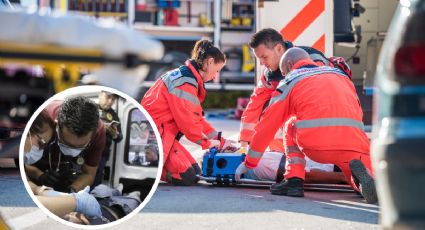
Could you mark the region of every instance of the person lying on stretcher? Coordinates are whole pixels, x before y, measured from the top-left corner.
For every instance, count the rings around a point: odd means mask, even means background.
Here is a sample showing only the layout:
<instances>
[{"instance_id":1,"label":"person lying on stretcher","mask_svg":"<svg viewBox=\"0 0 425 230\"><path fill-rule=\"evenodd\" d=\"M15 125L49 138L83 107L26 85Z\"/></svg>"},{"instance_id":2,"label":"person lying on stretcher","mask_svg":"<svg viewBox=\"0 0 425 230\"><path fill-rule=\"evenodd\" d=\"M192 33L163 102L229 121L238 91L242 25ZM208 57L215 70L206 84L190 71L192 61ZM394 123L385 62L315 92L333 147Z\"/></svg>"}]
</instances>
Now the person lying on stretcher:
<instances>
[{"instance_id":1,"label":"person lying on stretcher","mask_svg":"<svg viewBox=\"0 0 425 230\"><path fill-rule=\"evenodd\" d=\"M279 152L265 152L257 167L253 169L248 170L247 174L244 174L244 178L262 181L275 181L279 182L282 181L285 171L285 167L286 159L285 155ZM307 157L305 158L306 162L306 183L315 183L338 184L348 184L344 176L337 166L330 164L321 164L313 161Z\"/></svg>"}]
</instances>

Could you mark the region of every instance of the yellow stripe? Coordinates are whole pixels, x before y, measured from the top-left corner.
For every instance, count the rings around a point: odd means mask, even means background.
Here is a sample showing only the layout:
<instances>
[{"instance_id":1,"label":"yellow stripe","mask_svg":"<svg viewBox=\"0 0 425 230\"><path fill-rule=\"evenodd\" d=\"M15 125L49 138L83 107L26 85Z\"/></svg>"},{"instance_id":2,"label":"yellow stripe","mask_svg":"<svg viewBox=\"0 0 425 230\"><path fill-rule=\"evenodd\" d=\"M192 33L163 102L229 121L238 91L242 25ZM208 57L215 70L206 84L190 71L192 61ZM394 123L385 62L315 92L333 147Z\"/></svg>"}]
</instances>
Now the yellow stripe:
<instances>
[{"instance_id":1,"label":"yellow stripe","mask_svg":"<svg viewBox=\"0 0 425 230\"><path fill-rule=\"evenodd\" d=\"M60 0L60 10L62 13L66 13L67 9L67 0Z\"/></svg>"},{"instance_id":2,"label":"yellow stripe","mask_svg":"<svg viewBox=\"0 0 425 230\"><path fill-rule=\"evenodd\" d=\"M98 58L103 56L102 52L98 49L86 48L80 48L64 47L52 45L48 45L20 44L13 43L0 41L0 52L5 52L18 53L23 55L28 54L34 54L70 56L74 56L91 57ZM101 67L101 63L96 63L80 61L51 60L16 58L4 58L0 57L0 64L14 63L23 64L36 65L40 65L48 69L53 68L59 68L67 66L78 66L87 69L93 69Z\"/></svg>"},{"instance_id":3,"label":"yellow stripe","mask_svg":"<svg viewBox=\"0 0 425 230\"><path fill-rule=\"evenodd\" d=\"M9 228L6 224L2 217L0 217L0 230L9 230Z\"/></svg>"},{"instance_id":4,"label":"yellow stripe","mask_svg":"<svg viewBox=\"0 0 425 230\"><path fill-rule=\"evenodd\" d=\"M55 45L36 44L19 44L8 42L0 41L0 51L35 54L39 53L44 54L51 54L66 55L73 56L77 55L81 56L98 57L102 57L103 55L101 51L97 49L89 48L64 47Z\"/></svg>"},{"instance_id":5,"label":"yellow stripe","mask_svg":"<svg viewBox=\"0 0 425 230\"><path fill-rule=\"evenodd\" d=\"M54 87L55 92L57 93L65 90L66 89L76 86L78 79L79 81L80 75L80 67L75 65L59 68L51 68L46 70L48 78L52 79ZM63 72L66 71L69 76L68 80L66 81L64 80L64 76Z\"/></svg>"},{"instance_id":6,"label":"yellow stripe","mask_svg":"<svg viewBox=\"0 0 425 230\"><path fill-rule=\"evenodd\" d=\"M92 12L76 11L79 14L91 16L108 17L127 17L128 15L127 13L113 12Z\"/></svg>"},{"instance_id":7,"label":"yellow stripe","mask_svg":"<svg viewBox=\"0 0 425 230\"><path fill-rule=\"evenodd\" d=\"M64 61L44 60L24 59L15 59L11 58L3 59L5 58L0 58L0 65L8 64L12 63L17 64L40 65L47 68L60 66L61 65L77 65L91 70L94 69L101 67L101 64L94 63L78 62Z\"/></svg>"}]
</instances>

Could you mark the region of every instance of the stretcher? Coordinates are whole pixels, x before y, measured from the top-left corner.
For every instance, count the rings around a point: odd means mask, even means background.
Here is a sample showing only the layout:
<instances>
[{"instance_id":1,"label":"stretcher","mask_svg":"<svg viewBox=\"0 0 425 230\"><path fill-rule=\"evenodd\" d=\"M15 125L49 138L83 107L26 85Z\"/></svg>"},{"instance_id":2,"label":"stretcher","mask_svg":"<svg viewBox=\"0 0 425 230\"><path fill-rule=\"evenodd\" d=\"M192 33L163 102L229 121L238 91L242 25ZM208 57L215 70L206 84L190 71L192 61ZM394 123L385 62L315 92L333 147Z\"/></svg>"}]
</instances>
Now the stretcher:
<instances>
[{"instance_id":1,"label":"stretcher","mask_svg":"<svg viewBox=\"0 0 425 230\"><path fill-rule=\"evenodd\" d=\"M199 176L199 179L211 184L214 186L238 186L242 185L247 186L257 186L268 187L277 182L274 181L266 180L255 180L241 177L241 179L238 183L235 179L235 172L237 167L243 162L245 158L245 154L239 153L220 153L217 148L212 148L204 154L203 158L202 167L202 175ZM321 191L348 192L353 192L353 189L349 185L335 184L304 184L304 190Z\"/></svg>"},{"instance_id":2,"label":"stretcher","mask_svg":"<svg viewBox=\"0 0 425 230\"><path fill-rule=\"evenodd\" d=\"M134 97L138 92L138 88L148 74L149 66L164 64L157 61L163 56L164 49L162 44L139 31L133 30L117 22L102 20L92 20L72 15L44 15L14 11L6 11L0 10L0 21L5 22L0 29L0 66L14 65L31 66L35 65L40 66L45 70L46 76L53 84L56 93L77 85L77 82L83 74L92 73L96 78L97 84L113 87L125 92Z\"/></svg>"}]
</instances>

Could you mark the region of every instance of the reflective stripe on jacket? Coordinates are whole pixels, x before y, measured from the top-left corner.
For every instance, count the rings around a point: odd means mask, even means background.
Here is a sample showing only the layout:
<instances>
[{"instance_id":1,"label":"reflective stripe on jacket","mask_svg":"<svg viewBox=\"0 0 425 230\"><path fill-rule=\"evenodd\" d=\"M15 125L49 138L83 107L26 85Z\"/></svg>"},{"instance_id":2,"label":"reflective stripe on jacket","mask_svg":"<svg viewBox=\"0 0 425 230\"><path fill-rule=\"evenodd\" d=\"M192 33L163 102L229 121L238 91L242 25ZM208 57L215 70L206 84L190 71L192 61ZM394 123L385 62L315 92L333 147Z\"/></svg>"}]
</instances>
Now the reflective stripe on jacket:
<instances>
[{"instance_id":1,"label":"reflective stripe on jacket","mask_svg":"<svg viewBox=\"0 0 425 230\"><path fill-rule=\"evenodd\" d=\"M165 143L165 139L169 142L173 142L173 138L180 132L184 134L189 140L202 146L203 149L208 148L210 144L209 137L217 133L211 125L204 119L201 104L205 97L205 90L204 83L198 72L196 63L192 61L187 61L185 65L166 73L150 88L141 101L142 105L152 117L158 128L163 139L164 149L165 154L171 147L172 143Z\"/></svg>"},{"instance_id":2,"label":"reflective stripe on jacket","mask_svg":"<svg viewBox=\"0 0 425 230\"><path fill-rule=\"evenodd\" d=\"M253 134L254 133L254 129L259 120L260 116L270 99L272 94L278 85L278 81L272 81L268 82L265 77L266 71L262 76L254 90L253 94L251 95L250 100L245 110L242 115L241 119L240 134L239 141L245 141L250 142Z\"/></svg>"},{"instance_id":3,"label":"reflective stripe on jacket","mask_svg":"<svg viewBox=\"0 0 425 230\"><path fill-rule=\"evenodd\" d=\"M267 106L272 94L277 87L280 80L284 78L283 76L270 78L269 75L277 75L278 71L280 75L279 69L273 72L266 69L262 75L255 88L248 104L245 110L242 115L241 119L240 134L239 140L242 141L251 142L252 137L254 133L254 129L259 120L262 113ZM311 59L319 66L330 64L329 60L327 60L323 53L311 47L300 46L298 47L305 50L309 54Z\"/></svg>"}]
</instances>

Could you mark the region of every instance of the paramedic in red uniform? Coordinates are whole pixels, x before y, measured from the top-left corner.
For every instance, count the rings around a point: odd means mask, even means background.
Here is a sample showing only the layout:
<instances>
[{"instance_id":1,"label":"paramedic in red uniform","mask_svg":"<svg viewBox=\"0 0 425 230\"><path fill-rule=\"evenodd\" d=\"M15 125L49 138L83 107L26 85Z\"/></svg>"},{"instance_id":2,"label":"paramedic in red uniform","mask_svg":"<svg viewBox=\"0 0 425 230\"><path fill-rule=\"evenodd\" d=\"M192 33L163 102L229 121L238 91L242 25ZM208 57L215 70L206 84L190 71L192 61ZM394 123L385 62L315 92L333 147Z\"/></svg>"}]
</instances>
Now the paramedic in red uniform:
<instances>
[{"instance_id":1,"label":"paramedic in red uniform","mask_svg":"<svg viewBox=\"0 0 425 230\"><path fill-rule=\"evenodd\" d=\"M198 182L197 174L201 174L200 168L192 156L178 140L184 135L189 140L200 145L204 150L213 147L220 147L225 148L233 145L230 141L223 138L219 142L217 131L204 119L201 104L204 100L206 92L204 83L214 79L224 66L226 61L225 55L208 40L198 40L194 46L191 59L186 61L184 65L165 74L150 88L141 101L142 106L146 109L153 119L159 130L162 139L164 154L164 166L161 179L176 185L191 185Z\"/></svg>"},{"instance_id":2,"label":"paramedic in red uniform","mask_svg":"<svg viewBox=\"0 0 425 230\"><path fill-rule=\"evenodd\" d=\"M280 71L286 76L285 80L281 81L270 101L270 105L265 111L255 131L246 159L238 168L236 172L236 179L239 180L241 175L246 172L248 168L255 168L260 160L265 149L279 127L277 124L285 124L285 152L287 159L286 171L284 176L285 180L280 183L273 184L270 189L272 194L291 196L304 196L303 188L305 177L305 155L317 162L335 164L340 168L353 188L362 194L368 203L375 203L377 199L371 167L369 151L369 141L363 129L362 112L353 84L347 75L338 69L326 66L318 66L309 57L308 53L299 48L290 48L282 57L280 64Z\"/></svg>"},{"instance_id":3,"label":"paramedic in red uniform","mask_svg":"<svg viewBox=\"0 0 425 230\"><path fill-rule=\"evenodd\" d=\"M266 67L261 77L250 98L250 101L242 115L239 141L242 147L246 147L251 141L255 126L258 122L263 111L267 106L272 94L276 88L280 80L284 79L279 69L279 61L285 51L294 45L290 42L284 40L279 32L270 28L266 28L254 34L249 43L249 45L258 59L261 65ZM329 59L325 57L323 53L311 47L299 46L309 54L311 59L319 65L326 65L333 66L336 61L345 63L342 59L333 57ZM284 152L282 130L280 129L276 134L274 139L270 142L269 147L270 151ZM351 75L348 65L342 65L345 67L344 71Z\"/></svg>"}]
</instances>

